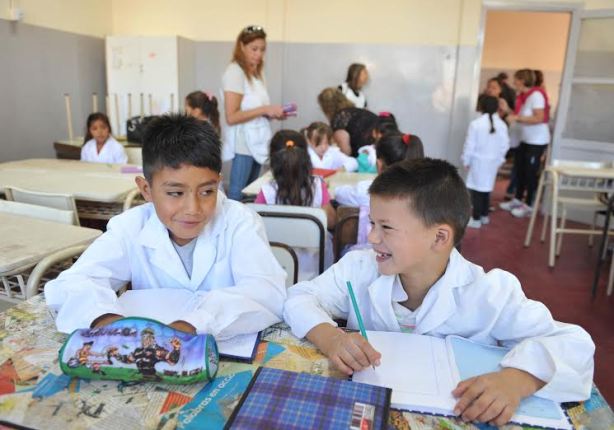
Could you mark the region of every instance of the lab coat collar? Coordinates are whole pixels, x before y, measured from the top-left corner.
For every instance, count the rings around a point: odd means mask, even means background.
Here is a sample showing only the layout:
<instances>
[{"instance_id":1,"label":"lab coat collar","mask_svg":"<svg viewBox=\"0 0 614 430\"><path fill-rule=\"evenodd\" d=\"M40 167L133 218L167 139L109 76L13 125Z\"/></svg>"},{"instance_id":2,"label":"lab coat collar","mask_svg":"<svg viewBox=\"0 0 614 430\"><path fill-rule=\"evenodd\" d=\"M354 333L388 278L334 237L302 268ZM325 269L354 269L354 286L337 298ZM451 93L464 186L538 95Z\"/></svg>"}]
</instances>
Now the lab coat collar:
<instances>
[{"instance_id":1,"label":"lab coat collar","mask_svg":"<svg viewBox=\"0 0 614 430\"><path fill-rule=\"evenodd\" d=\"M198 237L194 251L193 260L192 276L189 278L177 252L174 248L170 238L168 230L158 217L152 204L151 213L137 239L142 246L152 249L151 263L156 266L185 287L194 291L199 288L216 259L218 238L225 228L226 224L224 205L226 198L222 192L218 191L215 215L206 225Z\"/></svg>"}]
</instances>

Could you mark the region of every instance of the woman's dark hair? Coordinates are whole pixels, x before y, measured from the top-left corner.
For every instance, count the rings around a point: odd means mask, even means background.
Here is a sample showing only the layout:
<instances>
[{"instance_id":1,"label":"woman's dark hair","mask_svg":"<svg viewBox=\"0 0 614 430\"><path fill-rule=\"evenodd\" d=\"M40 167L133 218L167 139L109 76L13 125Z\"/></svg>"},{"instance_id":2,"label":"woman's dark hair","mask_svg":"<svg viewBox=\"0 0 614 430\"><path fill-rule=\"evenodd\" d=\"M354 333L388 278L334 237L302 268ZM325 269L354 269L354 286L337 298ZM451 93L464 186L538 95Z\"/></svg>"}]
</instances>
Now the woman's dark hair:
<instances>
[{"instance_id":1,"label":"woman's dark hair","mask_svg":"<svg viewBox=\"0 0 614 430\"><path fill-rule=\"evenodd\" d=\"M222 165L221 154L221 141L210 123L189 116L177 114L167 114L152 119L144 130L142 152L144 177L151 183L154 173L166 167L177 169L183 164L196 167L207 168L217 173L221 172Z\"/></svg>"},{"instance_id":2,"label":"woman's dark hair","mask_svg":"<svg viewBox=\"0 0 614 430\"><path fill-rule=\"evenodd\" d=\"M533 71L535 78L534 86L536 87L540 87L543 85L544 81L544 76L543 71L535 69L537 70L533 70Z\"/></svg>"},{"instance_id":3,"label":"woman's dark hair","mask_svg":"<svg viewBox=\"0 0 614 430\"><path fill-rule=\"evenodd\" d=\"M260 39L264 40L266 43L266 33L263 28L263 27L255 25L251 25L244 28L237 37L233 52L232 61L236 62L242 69L249 81L255 76L259 80L262 76L262 71L264 67L264 60L257 67L255 73L251 72L247 64L241 47L250 43L255 40Z\"/></svg>"},{"instance_id":4,"label":"woman's dark hair","mask_svg":"<svg viewBox=\"0 0 614 430\"><path fill-rule=\"evenodd\" d=\"M101 121L108 127L110 136L112 133L112 128L108 117L105 113L97 112L89 115L87 119L85 136L83 144L87 143L87 142L93 138L92 134L90 132L90 128L95 121Z\"/></svg>"},{"instance_id":5,"label":"woman's dark hair","mask_svg":"<svg viewBox=\"0 0 614 430\"><path fill-rule=\"evenodd\" d=\"M316 147L320 145L324 137L327 137L328 142L331 143L333 133L331 128L327 123L317 121L312 123L307 127L302 129L301 132L309 142L311 140Z\"/></svg>"},{"instance_id":6,"label":"woman's dark hair","mask_svg":"<svg viewBox=\"0 0 614 430\"><path fill-rule=\"evenodd\" d=\"M523 85L528 88L535 86L535 74L533 70L527 69L520 69L514 73L514 77L519 80L523 82Z\"/></svg>"},{"instance_id":7,"label":"woman's dark hair","mask_svg":"<svg viewBox=\"0 0 614 430\"><path fill-rule=\"evenodd\" d=\"M220 133L220 126L218 104L217 98L212 95L210 96L202 91L194 91L186 96L186 103L193 109L198 108L209 120L219 135Z\"/></svg>"},{"instance_id":8,"label":"woman's dark hair","mask_svg":"<svg viewBox=\"0 0 614 430\"><path fill-rule=\"evenodd\" d=\"M483 113L489 114L490 126L491 124L490 132L491 134L495 132L493 120L493 115L498 112L499 105L499 101L496 97L485 95L481 95L478 100L478 110Z\"/></svg>"},{"instance_id":9,"label":"woman's dark hair","mask_svg":"<svg viewBox=\"0 0 614 430\"><path fill-rule=\"evenodd\" d=\"M413 159L424 158L424 150L422 142L418 136L409 134L402 134L398 132L385 134L376 145L376 156L386 167L403 160L409 160Z\"/></svg>"},{"instance_id":10,"label":"woman's dark hair","mask_svg":"<svg viewBox=\"0 0 614 430\"><path fill-rule=\"evenodd\" d=\"M311 161L307 151L307 144L305 138L302 134L292 130L279 130L272 138L270 144L270 163L273 176L277 186L276 204L302 206L311 206L314 197L312 169Z\"/></svg>"},{"instance_id":11,"label":"woman's dark hair","mask_svg":"<svg viewBox=\"0 0 614 430\"><path fill-rule=\"evenodd\" d=\"M354 92L358 92L361 88L358 88L358 82L360 74L363 70L366 70L366 65L359 63L352 63L348 68L346 79L345 81L348 85Z\"/></svg>"},{"instance_id":12,"label":"woman's dark hair","mask_svg":"<svg viewBox=\"0 0 614 430\"><path fill-rule=\"evenodd\" d=\"M374 128L378 132L382 135L390 133L399 132L398 124L395 117L392 113L388 112L379 112Z\"/></svg>"}]
</instances>

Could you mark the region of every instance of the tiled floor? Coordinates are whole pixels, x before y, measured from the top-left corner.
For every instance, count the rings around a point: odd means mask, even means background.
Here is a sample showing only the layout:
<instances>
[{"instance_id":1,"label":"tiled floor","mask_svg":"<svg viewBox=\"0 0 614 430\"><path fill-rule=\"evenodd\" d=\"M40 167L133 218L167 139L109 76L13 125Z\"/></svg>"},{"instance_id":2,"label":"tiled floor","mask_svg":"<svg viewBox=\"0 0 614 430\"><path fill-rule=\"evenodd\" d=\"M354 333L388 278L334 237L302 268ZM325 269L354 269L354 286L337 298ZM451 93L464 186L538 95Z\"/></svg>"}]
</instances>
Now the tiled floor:
<instances>
[{"instance_id":1,"label":"tiled floor","mask_svg":"<svg viewBox=\"0 0 614 430\"><path fill-rule=\"evenodd\" d=\"M470 260L483 266L487 270L497 267L510 271L518 277L527 297L544 302L557 320L582 325L591 335L596 345L595 368L595 382L608 402L614 405L614 295L608 298L605 293L605 287L610 259L604 266L596 300L592 301L590 293L597 256L599 239L594 248L588 248L586 236L574 235L565 236L561 254L554 269L550 269L547 264L547 243L540 243L538 237L541 225L541 217L539 217L532 245L528 248L523 247L524 238L529 219L518 219L501 210L497 210L491 214L491 224L478 230L469 229L462 243L462 254ZM503 183L499 182L493 196L491 204L497 207L503 195Z\"/></svg>"}]
</instances>

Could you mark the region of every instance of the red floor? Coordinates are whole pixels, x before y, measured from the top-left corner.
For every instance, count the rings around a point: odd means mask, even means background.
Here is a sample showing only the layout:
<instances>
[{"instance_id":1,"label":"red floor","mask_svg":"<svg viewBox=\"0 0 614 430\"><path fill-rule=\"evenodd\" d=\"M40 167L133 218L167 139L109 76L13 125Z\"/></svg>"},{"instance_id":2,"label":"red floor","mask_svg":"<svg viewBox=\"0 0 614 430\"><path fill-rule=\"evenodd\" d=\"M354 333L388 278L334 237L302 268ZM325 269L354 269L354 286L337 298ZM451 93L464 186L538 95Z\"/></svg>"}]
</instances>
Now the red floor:
<instances>
[{"instance_id":1,"label":"red floor","mask_svg":"<svg viewBox=\"0 0 614 430\"><path fill-rule=\"evenodd\" d=\"M491 215L491 224L478 230L468 229L462 244L462 252L465 257L489 270L496 267L510 271L518 277L528 298L541 301L548 307L557 320L580 325L590 333L596 345L595 368L594 380L603 395L610 404L614 404L614 293L609 299L606 295L605 288L609 266L609 259L604 266L596 299L592 302L590 293L599 245L599 238L592 249L587 246L587 236L567 235L564 239L561 256L557 259L555 269L550 269L547 265L547 242L539 243L539 235L542 217L538 217L532 245L528 248L522 247L529 219L516 219L507 212L498 210L498 202L502 200L504 183L499 181L490 203L497 208Z\"/></svg>"}]
</instances>

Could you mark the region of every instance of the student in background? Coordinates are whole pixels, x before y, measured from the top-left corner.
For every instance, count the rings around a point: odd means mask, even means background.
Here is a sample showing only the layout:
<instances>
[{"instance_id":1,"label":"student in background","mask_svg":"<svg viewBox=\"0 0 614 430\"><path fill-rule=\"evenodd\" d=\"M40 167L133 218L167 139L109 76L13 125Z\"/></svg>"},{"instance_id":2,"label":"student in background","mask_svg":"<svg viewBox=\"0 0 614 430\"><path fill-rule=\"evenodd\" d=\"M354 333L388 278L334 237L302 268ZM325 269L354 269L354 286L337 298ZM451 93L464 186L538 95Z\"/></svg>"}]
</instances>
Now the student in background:
<instances>
[{"instance_id":1,"label":"student in background","mask_svg":"<svg viewBox=\"0 0 614 430\"><path fill-rule=\"evenodd\" d=\"M58 312L56 322L59 331L69 333L78 328L99 327L121 318L116 291L130 281L133 289L150 290L153 297L159 297L162 289L183 289L194 293L195 309L170 325L186 332L209 333L219 339L261 330L279 321L285 296L285 273L271 252L262 221L256 213L244 205L228 199L218 189L222 164L220 140L210 124L184 115L164 115L151 121L145 131L143 146L143 177L135 178L139 189L149 203L135 207L110 219L106 232L90 246L73 266L45 286L45 300L51 309Z\"/></svg>"},{"instance_id":2,"label":"student in background","mask_svg":"<svg viewBox=\"0 0 614 430\"><path fill-rule=\"evenodd\" d=\"M357 108L336 88L331 87L323 90L318 96L318 102L323 112L327 118L333 130L333 137L336 143L345 154L354 157L358 156L358 148L372 143L372 130L376 123L377 119L377 115L365 109Z\"/></svg>"},{"instance_id":3,"label":"student in background","mask_svg":"<svg viewBox=\"0 0 614 430\"><path fill-rule=\"evenodd\" d=\"M493 190L499 166L505 161L505 155L509 147L509 136L507 126L497 113L499 106L498 98L489 96L481 96L478 102L481 116L470 123L462 156L463 165L468 172L466 183L471 195L473 210L472 217L467 226L471 228L478 228L489 223L490 192Z\"/></svg>"},{"instance_id":4,"label":"student in background","mask_svg":"<svg viewBox=\"0 0 614 430\"><path fill-rule=\"evenodd\" d=\"M308 145L308 151L313 168L341 170L352 172L357 170L358 164L356 159L345 154L336 146L331 146L332 134L332 129L326 124L322 122L313 122L307 127L300 131L306 138Z\"/></svg>"},{"instance_id":5,"label":"student in background","mask_svg":"<svg viewBox=\"0 0 614 430\"><path fill-rule=\"evenodd\" d=\"M363 146L358 149L358 154L357 158L358 166L358 172L363 173L377 173L377 168L376 164L377 158L375 148L381 137L387 134L400 133L395 116L389 112L380 112L371 132L372 141L373 143Z\"/></svg>"},{"instance_id":6,"label":"student in background","mask_svg":"<svg viewBox=\"0 0 614 430\"><path fill-rule=\"evenodd\" d=\"M201 91L194 91L187 95L185 101L185 111L187 115L192 116L203 121L207 121L212 124L219 136L220 134L220 122L217 98L211 94Z\"/></svg>"},{"instance_id":7,"label":"student in background","mask_svg":"<svg viewBox=\"0 0 614 430\"><path fill-rule=\"evenodd\" d=\"M355 107L363 109L367 107L367 102L365 97L361 90L368 83L369 75L366 67L364 64L354 63L349 66L347 73L346 81L337 87Z\"/></svg>"},{"instance_id":8,"label":"student in background","mask_svg":"<svg viewBox=\"0 0 614 430\"><path fill-rule=\"evenodd\" d=\"M113 138L110 122L106 114L98 112L90 114L87 119L86 134L81 151L81 161L101 163L112 163L123 164L127 163L128 158L123 146Z\"/></svg>"},{"instance_id":9,"label":"student in background","mask_svg":"<svg viewBox=\"0 0 614 430\"><path fill-rule=\"evenodd\" d=\"M403 160L410 160L424 157L424 151L421 139L415 135L396 133L390 133L382 136L376 147L377 167L377 172L381 173L386 167ZM348 206L359 207L359 221L356 247L361 248L367 246L367 237L370 230L369 212L370 210L370 200L368 190L374 180L366 180L358 182L356 185L346 185L338 187L335 191L335 199L338 204Z\"/></svg>"},{"instance_id":10,"label":"student in background","mask_svg":"<svg viewBox=\"0 0 614 430\"><path fill-rule=\"evenodd\" d=\"M224 160L232 160L228 197L234 200L241 200L243 188L259 176L261 167L268 157L268 144L271 137L270 119L285 119L282 105L271 105L264 74L264 59L266 48L266 33L262 27L251 25L244 28L237 37L231 62L226 69L222 78L225 116L228 127L225 131L223 154Z\"/></svg>"},{"instance_id":11,"label":"student in background","mask_svg":"<svg viewBox=\"0 0 614 430\"><path fill-rule=\"evenodd\" d=\"M509 85L508 80L509 78L507 73L501 72L495 78L498 82L500 86L501 90L501 97L504 98L508 106L512 111L515 109L516 101L516 91Z\"/></svg>"},{"instance_id":12,"label":"student in background","mask_svg":"<svg viewBox=\"0 0 614 430\"><path fill-rule=\"evenodd\" d=\"M365 327L369 330L413 333L441 337L459 335L483 344L498 345L513 348L501 361L501 370L461 381L451 394L458 399L454 412L465 420L493 423L499 426L508 422L523 398L533 394L558 402L587 400L592 388L594 345L588 333L578 326L555 321L544 304L526 298L516 276L498 269L485 273L482 268L465 260L455 248L462 238L470 213L470 202L467 190L455 167L445 161L426 158L397 163L383 171L370 186L372 229L368 238L374 249L351 252L314 280L299 283L288 290L288 298L284 306L284 318L296 336L310 340L342 371L349 374L385 360L359 333L348 333L338 328L335 319L347 319L350 330L359 327L345 283L351 282Z\"/></svg>"},{"instance_id":13,"label":"student in background","mask_svg":"<svg viewBox=\"0 0 614 430\"><path fill-rule=\"evenodd\" d=\"M312 175L312 165L307 150L307 144L304 136L300 133L290 130L280 130L273 137L270 144L270 164L274 179L264 185L256 198L255 203L274 205L287 205L313 207L318 207L324 209L327 215L327 229L335 228L336 214L330 203L330 198L327 186L321 177ZM318 273L318 253L311 250L303 249L296 249L299 260L299 280L309 279ZM329 267L333 260L332 247L332 238L327 233L325 263L325 267Z\"/></svg>"}]
</instances>

